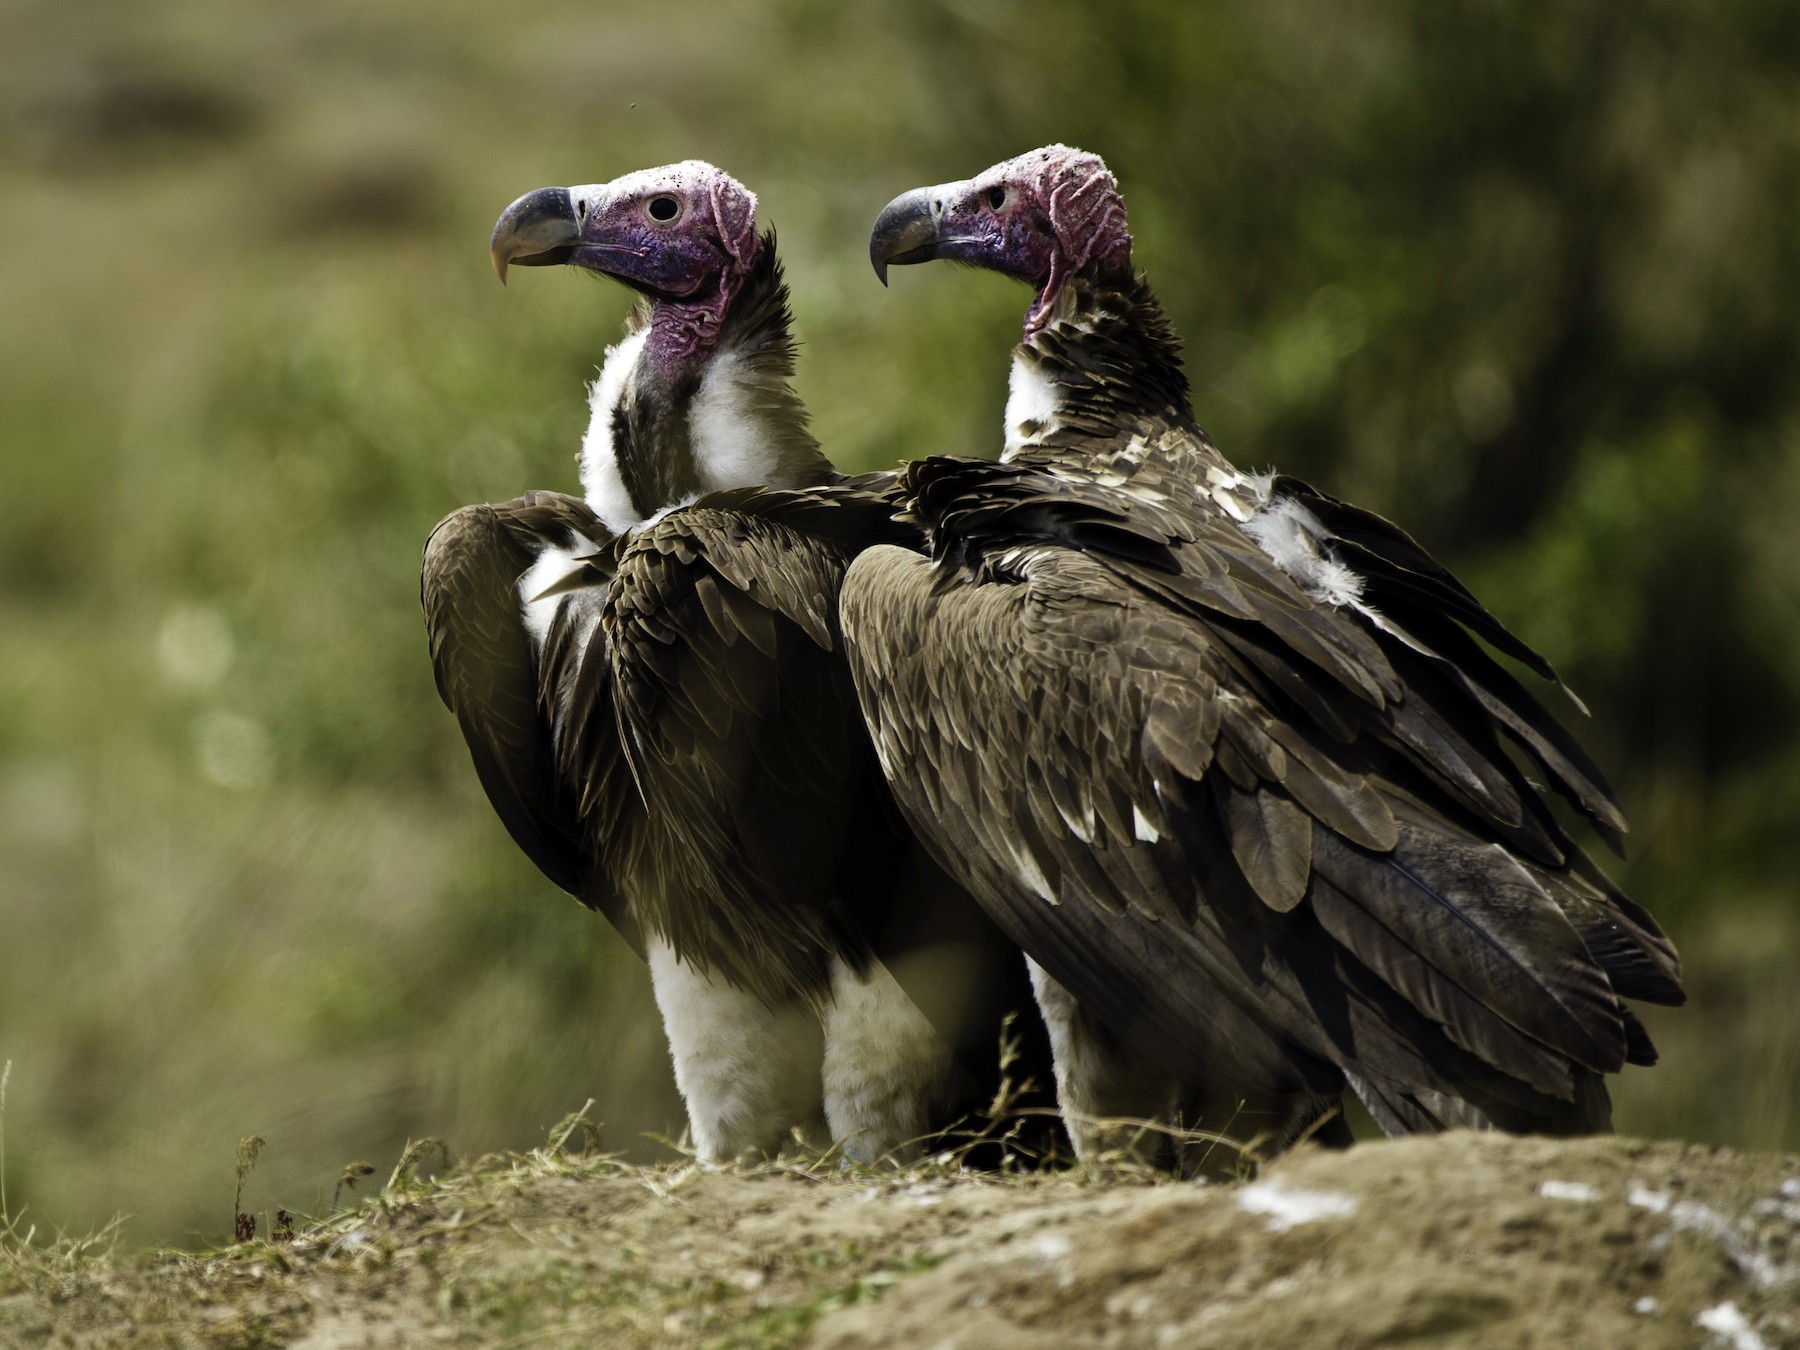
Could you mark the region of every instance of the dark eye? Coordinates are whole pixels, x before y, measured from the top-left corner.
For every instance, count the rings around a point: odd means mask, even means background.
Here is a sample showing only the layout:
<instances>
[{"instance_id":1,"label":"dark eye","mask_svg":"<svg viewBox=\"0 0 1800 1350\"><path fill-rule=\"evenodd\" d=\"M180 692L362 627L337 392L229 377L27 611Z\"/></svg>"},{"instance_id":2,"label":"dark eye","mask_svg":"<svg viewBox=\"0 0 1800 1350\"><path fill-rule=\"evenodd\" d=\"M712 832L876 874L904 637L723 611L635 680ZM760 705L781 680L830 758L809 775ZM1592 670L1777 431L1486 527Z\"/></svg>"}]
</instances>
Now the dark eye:
<instances>
[{"instance_id":1,"label":"dark eye","mask_svg":"<svg viewBox=\"0 0 1800 1350\"><path fill-rule=\"evenodd\" d=\"M992 187L985 193L987 205L990 209L997 212L1002 208L1006 200L1006 190L1001 187Z\"/></svg>"},{"instance_id":2,"label":"dark eye","mask_svg":"<svg viewBox=\"0 0 1800 1350\"><path fill-rule=\"evenodd\" d=\"M679 213L679 203L673 196L659 195L650 200L647 207L648 213L653 220L665 223L674 219Z\"/></svg>"}]
</instances>

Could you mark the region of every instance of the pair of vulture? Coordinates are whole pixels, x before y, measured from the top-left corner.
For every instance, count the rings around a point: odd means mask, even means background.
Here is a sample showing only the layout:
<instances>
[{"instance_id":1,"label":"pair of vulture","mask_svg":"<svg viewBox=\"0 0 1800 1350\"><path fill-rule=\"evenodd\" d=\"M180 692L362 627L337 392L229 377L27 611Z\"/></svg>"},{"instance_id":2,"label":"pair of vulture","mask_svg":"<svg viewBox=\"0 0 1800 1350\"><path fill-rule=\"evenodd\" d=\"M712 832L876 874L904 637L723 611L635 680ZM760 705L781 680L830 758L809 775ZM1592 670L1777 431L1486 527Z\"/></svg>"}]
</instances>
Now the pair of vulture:
<instances>
[{"instance_id":1,"label":"pair of vulture","mask_svg":"<svg viewBox=\"0 0 1800 1350\"><path fill-rule=\"evenodd\" d=\"M991 1093L1004 1018L1036 999L1028 1043L1050 1058L1060 1114L1078 1158L1093 1160L1124 1142L1168 1161L1118 1122L1202 1123L1279 1144L1304 1134L1347 1143L1346 1089L1390 1135L1463 1126L1564 1134L1609 1128L1605 1075L1655 1054L1626 1001L1681 1002L1677 956L1651 916L1616 889L1569 835L1545 798L1552 790L1614 845L1626 825L1605 778L1495 651L1553 682L1553 670L1395 525L1291 478L1235 469L1196 425L1174 331L1133 259L1122 196L1100 158L1058 144L893 200L870 241L875 269L942 258L995 270L1031 285L997 460L931 456L886 473L842 475L821 452L794 391L789 303L773 232L757 230L755 196L716 167L693 161L518 198L491 238L495 267L566 264L620 280L643 300L592 386L578 497L544 491L452 513L424 549L423 602L435 675L492 803L514 839L552 881L607 917L647 961L696 1149L711 1161L777 1151L794 1130L824 1127L855 1160L904 1159Z\"/></svg>"}]
</instances>

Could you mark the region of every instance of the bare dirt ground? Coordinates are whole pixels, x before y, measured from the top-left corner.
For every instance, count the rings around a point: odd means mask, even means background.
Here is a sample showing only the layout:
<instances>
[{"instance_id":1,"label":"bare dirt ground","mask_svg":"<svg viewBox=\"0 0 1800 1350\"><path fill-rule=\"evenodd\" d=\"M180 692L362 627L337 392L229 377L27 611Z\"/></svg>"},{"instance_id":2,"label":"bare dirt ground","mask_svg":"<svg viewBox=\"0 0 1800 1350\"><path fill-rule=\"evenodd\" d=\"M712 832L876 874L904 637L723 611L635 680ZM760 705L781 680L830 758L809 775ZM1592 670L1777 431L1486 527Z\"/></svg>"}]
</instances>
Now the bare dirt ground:
<instances>
[{"instance_id":1,"label":"bare dirt ground","mask_svg":"<svg viewBox=\"0 0 1800 1350\"><path fill-rule=\"evenodd\" d=\"M9 1246L0 1252L0 1345L173 1345L306 1347L527 1345L915 1347L1362 1346L1800 1346L1800 1158L1625 1139L1562 1142L1465 1135L1361 1145L1342 1155L1305 1148L1246 1185L964 1175L940 1167L854 1175L822 1166L707 1172L689 1164L649 1170L552 1150L483 1162L431 1182L394 1181L376 1198L278 1242L251 1241L212 1255L110 1255Z\"/></svg>"}]
</instances>

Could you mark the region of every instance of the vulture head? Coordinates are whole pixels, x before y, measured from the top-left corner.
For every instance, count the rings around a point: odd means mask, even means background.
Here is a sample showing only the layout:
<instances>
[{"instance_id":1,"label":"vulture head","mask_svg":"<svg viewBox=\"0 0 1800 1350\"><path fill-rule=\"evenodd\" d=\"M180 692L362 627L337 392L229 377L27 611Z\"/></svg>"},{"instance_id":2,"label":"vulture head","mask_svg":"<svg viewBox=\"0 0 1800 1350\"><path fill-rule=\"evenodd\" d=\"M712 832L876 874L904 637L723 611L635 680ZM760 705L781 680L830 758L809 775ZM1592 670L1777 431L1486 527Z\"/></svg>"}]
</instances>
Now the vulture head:
<instances>
[{"instance_id":1,"label":"vulture head","mask_svg":"<svg viewBox=\"0 0 1800 1350\"><path fill-rule=\"evenodd\" d=\"M756 262L761 244L755 228L756 197L740 183L711 164L693 160L632 173L605 184L537 189L518 198L500 215L490 242L492 262L503 284L509 267L567 264L620 281L649 299L679 355L695 355L716 339L725 314Z\"/></svg>"},{"instance_id":2,"label":"vulture head","mask_svg":"<svg viewBox=\"0 0 1800 1350\"><path fill-rule=\"evenodd\" d=\"M1033 285L1037 295L1026 316L1025 335L1028 339L1042 327L1067 280L1085 272L1104 278L1129 278L1131 242L1124 205L1113 176L1098 156L1056 143L992 166L972 179L915 189L895 198L879 215L870 239L871 261L884 285L888 266L946 259L997 271Z\"/></svg>"}]
</instances>

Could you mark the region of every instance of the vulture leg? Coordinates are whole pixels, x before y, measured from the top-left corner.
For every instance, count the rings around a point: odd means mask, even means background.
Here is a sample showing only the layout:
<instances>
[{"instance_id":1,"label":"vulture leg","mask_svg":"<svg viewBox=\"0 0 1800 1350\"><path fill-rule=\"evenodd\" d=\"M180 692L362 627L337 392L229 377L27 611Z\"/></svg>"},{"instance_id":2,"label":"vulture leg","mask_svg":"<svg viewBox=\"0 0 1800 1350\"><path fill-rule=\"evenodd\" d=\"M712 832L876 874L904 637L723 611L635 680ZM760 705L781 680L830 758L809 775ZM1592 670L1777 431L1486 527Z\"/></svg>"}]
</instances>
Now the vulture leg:
<instances>
[{"instance_id":1,"label":"vulture leg","mask_svg":"<svg viewBox=\"0 0 1800 1350\"><path fill-rule=\"evenodd\" d=\"M647 945L653 989L670 1045L676 1081L687 1108L693 1142L701 1161L715 1163L741 1158L772 1157L780 1152L795 1121L818 1124L821 1114L821 1032L816 1011L801 1000L772 1009L751 993L707 976L677 959L669 945L654 938Z\"/></svg>"},{"instance_id":2,"label":"vulture leg","mask_svg":"<svg viewBox=\"0 0 1800 1350\"><path fill-rule=\"evenodd\" d=\"M1117 1160L1149 1166L1166 1167L1172 1159L1168 1127L1173 1124L1180 1083L1154 1060L1134 1048L1086 1011L1073 996L1041 967L1027 958L1034 989L1053 1046L1058 1104L1078 1160L1089 1165Z\"/></svg>"},{"instance_id":3,"label":"vulture leg","mask_svg":"<svg viewBox=\"0 0 1800 1350\"><path fill-rule=\"evenodd\" d=\"M887 1159L903 1164L916 1160L941 1113L964 1096L960 1081L965 1077L947 1044L885 966L875 961L860 975L840 959L834 959L831 980L832 1001L826 1010L823 1068L824 1110L831 1137L842 1141L847 1156L864 1165Z\"/></svg>"}]
</instances>

